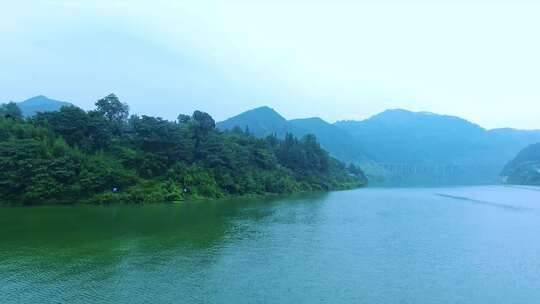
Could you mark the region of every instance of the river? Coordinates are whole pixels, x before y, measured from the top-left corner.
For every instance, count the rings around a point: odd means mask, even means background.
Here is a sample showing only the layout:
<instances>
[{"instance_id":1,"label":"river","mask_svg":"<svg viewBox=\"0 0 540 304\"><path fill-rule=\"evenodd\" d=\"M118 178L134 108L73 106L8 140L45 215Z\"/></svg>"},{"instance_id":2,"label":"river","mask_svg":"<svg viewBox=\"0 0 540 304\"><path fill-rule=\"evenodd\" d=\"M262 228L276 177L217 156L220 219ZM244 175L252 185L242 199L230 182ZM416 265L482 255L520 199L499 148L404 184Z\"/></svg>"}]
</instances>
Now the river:
<instances>
[{"instance_id":1,"label":"river","mask_svg":"<svg viewBox=\"0 0 540 304\"><path fill-rule=\"evenodd\" d=\"M56 206L0 209L0 303L338 303L536 303L540 301L540 187L479 186L442 188L371 188L320 194L306 194L275 198L193 202L169 205Z\"/></svg>"}]
</instances>

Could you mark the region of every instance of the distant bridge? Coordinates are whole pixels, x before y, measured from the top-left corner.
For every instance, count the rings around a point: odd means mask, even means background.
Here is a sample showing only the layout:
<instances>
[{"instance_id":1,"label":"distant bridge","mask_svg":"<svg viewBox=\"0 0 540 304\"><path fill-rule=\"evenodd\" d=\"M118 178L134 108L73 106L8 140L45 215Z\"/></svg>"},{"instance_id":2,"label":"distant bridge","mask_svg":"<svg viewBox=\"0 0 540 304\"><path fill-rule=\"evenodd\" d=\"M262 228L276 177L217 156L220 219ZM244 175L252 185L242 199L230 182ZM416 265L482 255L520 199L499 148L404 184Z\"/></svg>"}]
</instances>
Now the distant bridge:
<instances>
[{"instance_id":1,"label":"distant bridge","mask_svg":"<svg viewBox=\"0 0 540 304\"><path fill-rule=\"evenodd\" d=\"M377 166L385 171L390 173L394 176L406 176L422 174L429 174L439 176L450 176L454 175L465 167L459 165L453 164L418 164L396 163L377 163Z\"/></svg>"},{"instance_id":2,"label":"distant bridge","mask_svg":"<svg viewBox=\"0 0 540 304\"><path fill-rule=\"evenodd\" d=\"M386 182L401 182L419 180L427 180L435 182L443 182L475 180L478 181L485 180L486 182L491 181L496 181L499 169L495 166L464 164L408 163L402 163L380 162L375 164L376 170L372 172L367 171L368 175L372 175L376 178L381 178Z\"/></svg>"}]
</instances>

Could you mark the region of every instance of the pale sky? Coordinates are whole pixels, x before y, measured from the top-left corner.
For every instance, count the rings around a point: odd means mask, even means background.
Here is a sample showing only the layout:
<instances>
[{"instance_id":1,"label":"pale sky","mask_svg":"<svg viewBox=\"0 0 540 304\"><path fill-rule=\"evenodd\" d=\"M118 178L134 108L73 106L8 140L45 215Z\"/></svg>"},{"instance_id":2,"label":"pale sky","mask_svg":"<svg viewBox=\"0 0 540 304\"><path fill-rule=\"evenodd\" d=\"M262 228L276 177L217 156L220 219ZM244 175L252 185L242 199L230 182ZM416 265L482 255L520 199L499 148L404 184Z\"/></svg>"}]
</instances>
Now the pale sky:
<instances>
[{"instance_id":1,"label":"pale sky","mask_svg":"<svg viewBox=\"0 0 540 304\"><path fill-rule=\"evenodd\" d=\"M196 109L207 111L218 121L263 104L272 107L288 118L318 116L330 122L345 119L363 119L389 108L400 108L461 116L487 128L506 127L540 129L540 1L399 1L395 0L345 1L207 1L203 0L185 1L23 1L0 0L0 101L21 100L40 94L56 99L68 101L87 109L99 98L113 92L130 105L132 112L174 119L178 113L191 113Z\"/></svg>"}]
</instances>

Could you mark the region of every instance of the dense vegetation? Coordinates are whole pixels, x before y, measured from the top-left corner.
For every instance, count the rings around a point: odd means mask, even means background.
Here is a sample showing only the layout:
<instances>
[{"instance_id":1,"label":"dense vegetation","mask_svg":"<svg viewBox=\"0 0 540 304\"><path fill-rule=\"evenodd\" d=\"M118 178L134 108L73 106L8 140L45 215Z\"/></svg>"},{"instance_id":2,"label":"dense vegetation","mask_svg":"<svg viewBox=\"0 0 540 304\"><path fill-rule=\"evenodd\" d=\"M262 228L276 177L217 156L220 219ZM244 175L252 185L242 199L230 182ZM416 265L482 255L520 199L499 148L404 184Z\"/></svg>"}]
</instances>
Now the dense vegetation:
<instances>
[{"instance_id":1,"label":"dense vegetation","mask_svg":"<svg viewBox=\"0 0 540 304\"><path fill-rule=\"evenodd\" d=\"M506 165L501 174L506 180L507 183L511 184L540 185L540 143L531 145L524 149L511 161Z\"/></svg>"},{"instance_id":2,"label":"dense vegetation","mask_svg":"<svg viewBox=\"0 0 540 304\"><path fill-rule=\"evenodd\" d=\"M360 140L350 135L336 126L330 124L319 118L312 118L287 120L273 109L266 107L261 107L245 112L221 122L217 123L217 127L222 130L230 130L237 126L243 129L247 127L255 136L263 138L274 133L279 138L285 138L286 134L290 133L300 138L308 134L314 134L317 138L323 148L329 152L334 157L346 162L360 162L367 158L364 154L363 149L360 144Z\"/></svg>"},{"instance_id":3,"label":"dense vegetation","mask_svg":"<svg viewBox=\"0 0 540 304\"><path fill-rule=\"evenodd\" d=\"M88 112L73 106L64 106L59 111L37 113L34 117L25 119L15 104L11 103L0 106L0 204L36 204L86 202L100 203L119 202L169 202L203 197L207 198L348 188L364 185L366 180L361 170L353 165L346 168L344 164L332 158L321 148L314 135L307 135L299 139L288 133L283 141L274 136L258 138L239 128L223 132L216 129L214 120L207 113L196 111L191 116L180 114L177 121L173 122L150 116L129 115L129 107L112 94L96 102L96 109Z\"/></svg>"}]
</instances>

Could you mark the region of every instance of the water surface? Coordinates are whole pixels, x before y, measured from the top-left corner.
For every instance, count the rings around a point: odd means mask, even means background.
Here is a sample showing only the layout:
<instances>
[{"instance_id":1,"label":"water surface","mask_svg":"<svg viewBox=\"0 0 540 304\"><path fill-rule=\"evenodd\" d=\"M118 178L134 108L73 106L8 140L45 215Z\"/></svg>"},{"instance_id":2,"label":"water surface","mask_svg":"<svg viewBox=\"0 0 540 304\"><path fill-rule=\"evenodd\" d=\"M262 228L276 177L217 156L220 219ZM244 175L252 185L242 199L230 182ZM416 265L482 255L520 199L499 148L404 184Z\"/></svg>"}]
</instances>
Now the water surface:
<instances>
[{"instance_id":1,"label":"water surface","mask_svg":"<svg viewBox=\"0 0 540 304\"><path fill-rule=\"evenodd\" d=\"M0 208L0 303L371 303L539 303L540 296L540 188L487 186L482 187L427 188L377 188L270 199L197 202L174 205L120 206L61 206L30 208Z\"/></svg>"}]
</instances>

